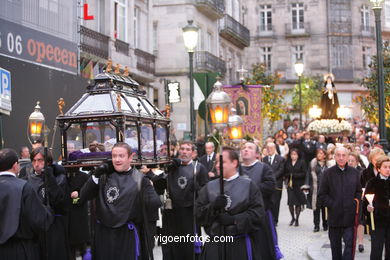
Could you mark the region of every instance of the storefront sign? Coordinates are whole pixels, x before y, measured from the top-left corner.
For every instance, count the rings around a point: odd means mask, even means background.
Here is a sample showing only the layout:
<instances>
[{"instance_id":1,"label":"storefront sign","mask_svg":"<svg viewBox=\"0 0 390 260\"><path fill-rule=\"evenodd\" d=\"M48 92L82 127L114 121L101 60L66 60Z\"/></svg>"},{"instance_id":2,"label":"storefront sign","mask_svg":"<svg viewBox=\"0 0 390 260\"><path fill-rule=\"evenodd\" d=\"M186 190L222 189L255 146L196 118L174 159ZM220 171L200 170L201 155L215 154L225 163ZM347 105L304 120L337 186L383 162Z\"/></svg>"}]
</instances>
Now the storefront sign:
<instances>
[{"instance_id":1,"label":"storefront sign","mask_svg":"<svg viewBox=\"0 0 390 260\"><path fill-rule=\"evenodd\" d=\"M77 72L77 45L76 43L65 40L16 24L0 18L0 55L11 57L25 61L65 71L76 74Z\"/></svg>"}]
</instances>

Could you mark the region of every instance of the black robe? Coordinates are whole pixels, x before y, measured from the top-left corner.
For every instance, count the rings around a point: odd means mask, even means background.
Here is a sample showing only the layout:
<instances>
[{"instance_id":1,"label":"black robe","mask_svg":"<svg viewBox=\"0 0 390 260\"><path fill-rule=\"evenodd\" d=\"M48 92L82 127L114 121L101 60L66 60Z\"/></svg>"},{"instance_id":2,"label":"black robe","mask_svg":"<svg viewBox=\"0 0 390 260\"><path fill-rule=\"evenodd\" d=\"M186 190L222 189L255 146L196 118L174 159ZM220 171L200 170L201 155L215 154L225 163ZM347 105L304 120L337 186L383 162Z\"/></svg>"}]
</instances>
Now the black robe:
<instances>
[{"instance_id":1,"label":"black robe","mask_svg":"<svg viewBox=\"0 0 390 260\"><path fill-rule=\"evenodd\" d=\"M174 166L169 167L167 176L160 175L158 179L155 180L155 186L160 189L168 189L169 194L172 201L173 209L164 209L162 219L163 224L162 231L162 235L167 236L194 235L195 231L194 218L194 200L197 195L197 191L207 183L208 179L208 173L206 168L200 163L197 164L196 173L196 181L194 181L194 162L187 165ZM163 259L168 260L192 259L194 252L194 243L176 243L167 243L162 245ZM199 231L199 226L197 226L197 231Z\"/></svg>"},{"instance_id":2,"label":"black robe","mask_svg":"<svg viewBox=\"0 0 390 260\"><path fill-rule=\"evenodd\" d=\"M222 248L225 247L225 259L230 260L237 259L244 260L248 259L246 240L245 234L251 242L252 254L256 246L252 241L253 236L256 231L260 230L261 220L265 214L264 210L264 206L261 193L257 186L250 179L245 176L239 176L235 179L224 182L224 189L225 193L228 197L228 204L226 212L235 218L235 223L232 225L226 225L223 230L221 224L217 221L217 217L220 213L214 210L212 205L219 193L219 180L210 181L207 185L200 190L198 198L196 202L196 215L199 223L204 226L211 240L216 236L221 236L223 231L225 236L234 236L233 242L220 243L206 242L202 254L202 259L213 260L220 258Z\"/></svg>"},{"instance_id":3,"label":"black robe","mask_svg":"<svg viewBox=\"0 0 390 260\"><path fill-rule=\"evenodd\" d=\"M12 260L16 259L21 260L40 260L42 257L37 239L40 233L48 229L53 220L53 216L48 209L44 207L31 185L25 181L9 175L0 176L0 258L4 260Z\"/></svg>"},{"instance_id":4,"label":"black robe","mask_svg":"<svg viewBox=\"0 0 390 260\"><path fill-rule=\"evenodd\" d=\"M40 241L42 253L45 255L45 243L47 242L48 259L63 260L68 260L70 251L68 235L68 221L67 216L70 204L70 197L66 195L69 194L69 189L65 174L65 171L63 167L57 164L48 165L48 179L49 201L50 207L54 212L54 221L47 233L42 233L39 239ZM28 181L41 199L43 205L45 202L45 174L36 175L32 167L27 166L20 171L19 177Z\"/></svg>"},{"instance_id":5,"label":"black robe","mask_svg":"<svg viewBox=\"0 0 390 260\"><path fill-rule=\"evenodd\" d=\"M135 170L131 170L123 173L114 172L108 175L103 175L99 180L98 185L93 181L92 177L86 182L81 191L81 203L96 197L96 210L97 222L95 228L95 235L93 245L93 256L95 260L103 259L101 260L111 259L122 260L136 259L137 250L139 259L148 259L148 254L146 246L148 234L145 234L146 229L143 228L144 212L148 212L161 206L161 201L151 185L150 181L143 177L142 174Z\"/></svg>"},{"instance_id":6,"label":"black robe","mask_svg":"<svg viewBox=\"0 0 390 260\"><path fill-rule=\"evenodd\" d=\"M257 162L250 166L241 166L241 170L242 174L247 175L257 186L260 190L262 194L266 211L271 210L272 206L272 195L275 191L276 187L276 180L271 167L267 164L259 162ZM262 216L260 230L255 233L253 237L253 241L255 245L254 252L254 259L276 259L275 252L275 246L273 241L271 228L270 225L274 225L274 223L271 223L269 219L266 214Z\"/></svg>"},{"instance_id":7,"label":"black robe","mask_svg":"<svg viewBox=\"0 0 390 260\"><path fill-rule=\"evenodd\" d=\"M89 239L88 216L88 202L81 203L80 200L75 200L71 199L72 203L70 207L69 216L69 241L71 246L74 246L89 242L90 238ZM77 191L80 198L80 192L82 187L88 179L89 175L81 171L74 172L69 172L67 177L69 185L69 197L72 192Z\"/></svg>"}]
</instances>

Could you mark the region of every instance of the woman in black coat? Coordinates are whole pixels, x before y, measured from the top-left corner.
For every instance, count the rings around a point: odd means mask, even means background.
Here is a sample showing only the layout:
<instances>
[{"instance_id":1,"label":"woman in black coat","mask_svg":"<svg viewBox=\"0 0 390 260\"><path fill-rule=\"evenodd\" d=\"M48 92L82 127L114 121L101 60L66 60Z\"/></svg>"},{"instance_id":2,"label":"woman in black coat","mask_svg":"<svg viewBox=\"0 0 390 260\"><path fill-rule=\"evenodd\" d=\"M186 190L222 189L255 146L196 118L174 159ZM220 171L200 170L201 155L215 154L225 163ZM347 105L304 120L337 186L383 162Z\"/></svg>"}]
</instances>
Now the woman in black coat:
<instances>
[{"instance_id":1,"label":"woman in black coat","mask_svg":"<svg viewBox=\"0 0 390 260\"><path fill-rule=\"evenodd\" d=\"M285 164L284 175L287 180L288 205L292 219L290 223L290 226L294 224L299 227L299 217L302 207L302 205L306 204L306 200L302 191L301 190L301 186L305 184L305 180L307 169L306 163L300 155L298 149L292 148L288 156L287 161ZM295 209L295 216L294 213L294 207Z\"/></svg>"},{"instance_id":2,"label":"woman in black coat","mask_svg":"<svg viewBox=\"0 0 390 260\"><path fill-rule=\"evenodd\" d=\"M385 245L385 259L389 259L390 255L390 207L389 203L390 199L390 158L382 154L378 159L376 164L376 168L379 172L376 177L369 180L366 186L365 194L375 194L372 205L371 207L365 197L363 201L363 209L368 219L370 219L370 212L373 212L374 218L375 230L371 230L371 250L370 259L382 259L383 246Z\"/></svg>"}]
</instances>

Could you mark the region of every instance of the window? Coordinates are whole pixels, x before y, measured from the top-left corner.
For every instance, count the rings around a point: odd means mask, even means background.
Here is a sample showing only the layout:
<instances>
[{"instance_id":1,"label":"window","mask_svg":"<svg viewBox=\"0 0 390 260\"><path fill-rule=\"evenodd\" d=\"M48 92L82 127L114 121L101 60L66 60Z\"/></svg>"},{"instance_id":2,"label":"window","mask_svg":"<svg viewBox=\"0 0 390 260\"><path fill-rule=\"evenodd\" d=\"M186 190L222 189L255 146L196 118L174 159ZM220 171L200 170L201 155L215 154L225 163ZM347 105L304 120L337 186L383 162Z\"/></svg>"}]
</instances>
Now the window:
<instances>
[{"instance_id":1,"label":"window","mask_svg":"<svg viewBox=\"0 0 390 260\"><path fill-rule=\"evenodd\" d=\"M135 48L138 48L139 46L139 30L140 22L139 24L140 18L140 12L139 8L135 7L134 9L133 26L134 31L134 35L133 37L134 41L133 43Z\"/></svg>"},{"instance_id":2,"label":"window","mask_svg":"<svg viewBox=\"0 0 390 260\"><path fill-rule=\"evenodd\" d=\"M386 0L384 5L385 9L384 7L385 11L384 9L385 21L385 25L386 27L390 27L390 0Z\"/></svg>"},{"instance_id":3,"label":"window","mask_svg":"<svg viewBox=\"0 0 390 260\"><path fill-rule=\"evenodd\" d=\"M155 21L153 23L153 44L152 42L153 46L153 54L156 55L158 54L158 23L159 22Z\"/></svg>"},{"instance_id":4,"label":"window","mask_svg":"<svg viewBox=\"0 0 390 260\"><path fill-rule=\"evenodd\" d=\"M127 21L126 23L127 17L127 0L115 0L114 5L114 38L117 39L124 41L127 41L127 25L126 27Z\"/></svg>"},{"instance_id":5,"label":"window","mask_svg":"<svg viewBox=\"0 0 390 260\"><path fill-rule=\"evenodd\" d=\"M363 46L362 49L362 61L363 69L367 69L368 71L369 67L369 66L371 62L371 49L372 48Z\"/></svg>"},{"instance_id":6,"label":"window","mask_svg":"<svg viewBox=\"0 0 390 260\"><path fill-rule=\"evenodd\" d=\"M303 61L304 57L304 46L302 45L296 45L298 46L293 46L293 60L292 58L293 64L295 64L297 60L298 62L298 60Z\"/></svg>"},{"instance_id":7,"label":"window","mask_svg":"<svg viewBox=\"0 0 390 260\"><path fill-rule=\"evenodd\" d=\"M364 4L361 8L361 20L362 30L365 31L370 31L370 26L369 28L370 22L370 9L365 5Z\"/></svg>"},{"instance_id":8,"label":"window","mask_svg":"<svg viewBox=\"0 0 390 260\"><path fill-rule=\"evenodd\" d=\"M58 13L58 9L59 3L58 5L58 0L43 0L39 1L39 6L42 8L54 13Z\"/></svg>"},{"instance_id":9,"label":"window","mask_svg":"<svg viewBox=\"0 0 390 260\"><path fill-rule=\"evenodd\" d=\"M332 54L333 58L332 61L332 65L336 68L344 68L349 66L350 65L350 49L349 45L345 44L338 44L333 46L332 47Z\"/></svg>"},{"instance_id":10,"label":"window","mask_svg":"<svg viewBox=\"0 0 390 260\"><path fill-rule=\"evenodd\" d=\"M293 3L292 6L292 29L295 30L299 30L304 29L304 7L303 3Z\"/></svg>"},{"instance_id":11,"label":"window","mask_svg":"<svg viewBox=\"0 0 390 260\"><path fill-rule=\"evenodd\" d=\"M272 48L270 47L262 47L261 50L261 62L266 66L267 70L271 70L271 52Z\"/></svg>"},{"instance_id":12,"label":"window","mask_svg":"<svg viewBox=\"0 0 390 260\"><path fill-rule=\"evenodd\" d=\"M260 8L260 31L272 31L272 10L271 5L261 5Z\"/></svg>"},{"instance_id":13,"label":"window","mask_svg":"<svg viewBox=\"0 0 390 260\"><path fill-rule=\"evenodd\" d=\"M206 49L205 50L211 53L213 53L213 34L209 32L207 32L206 47Z\"/></svg>"}]
</instances>

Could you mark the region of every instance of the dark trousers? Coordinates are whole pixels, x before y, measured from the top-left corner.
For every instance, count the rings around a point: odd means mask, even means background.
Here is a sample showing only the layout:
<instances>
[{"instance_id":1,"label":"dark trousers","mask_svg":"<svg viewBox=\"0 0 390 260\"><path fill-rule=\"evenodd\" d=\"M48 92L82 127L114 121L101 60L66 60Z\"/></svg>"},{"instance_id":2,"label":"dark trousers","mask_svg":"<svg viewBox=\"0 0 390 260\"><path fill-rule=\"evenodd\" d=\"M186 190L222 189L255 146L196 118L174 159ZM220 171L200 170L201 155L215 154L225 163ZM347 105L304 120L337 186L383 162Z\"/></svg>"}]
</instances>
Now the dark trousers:
<instances>
[{"instance_id":1,"label":"dark trousers","mask_svg":"<svg viewBox=\"0 0 390 260\"><path fill-rule=\"evenodd\" d=\"M332 254L332 260L352 260L352 256L353 234L353 226L349 227L344 227L346 228L338 227L329 227L329 233L328 233L330 241ZM342 237L343 238L345 245L343 254L342 252Z\"/></svg>"},{"instance_id":2,"label":"dark trousers","mask_svg":"<svg viewBox=\"0 0 390 260\"><path fill-rule=\"evenodd\" d=\"M272 206L271 210L273 218L275 225L278 223L279 213L281 197L282 197L282 190L277 189L272 195Z\"/></svg>"},{"instance_id":3,"label":"dark trousers","mask_svg":"<svg viewBox=\"0 0 390 260\"><path fill-rule=\"evenodd\" d=\"M370 259L373 260L382 259L383 246L385 245L385 258L386 260L390 259L390 226L386 226L388 227L378 227L373 231L371 231L371 250Z\"/></svg>"},{"instance_id":4,"label":"dark trousers","mask_svg":"<svg viewBox=\"0 0 390 260\"><path fill-rule=\"evenodd\" d=\"M317 205L316 210L313 211L313 214L314 226L319 228L320 224L320 214L321 212L323 228L327 228L327 220L325 218L325 207L318 207Z\"/></svg>"}]
</instances>

